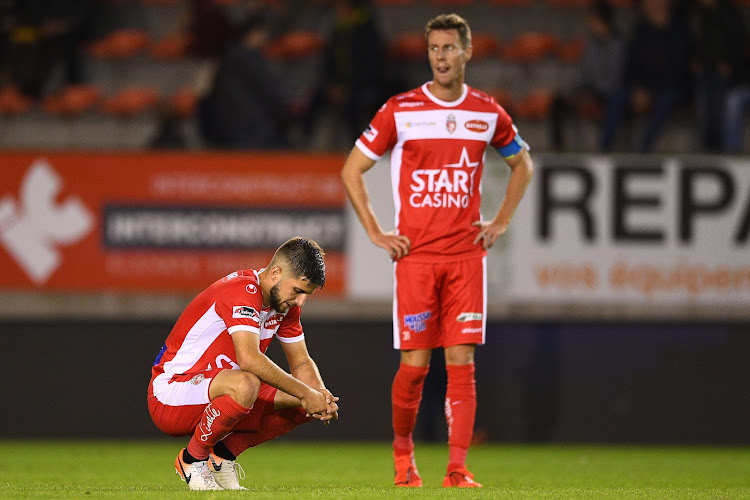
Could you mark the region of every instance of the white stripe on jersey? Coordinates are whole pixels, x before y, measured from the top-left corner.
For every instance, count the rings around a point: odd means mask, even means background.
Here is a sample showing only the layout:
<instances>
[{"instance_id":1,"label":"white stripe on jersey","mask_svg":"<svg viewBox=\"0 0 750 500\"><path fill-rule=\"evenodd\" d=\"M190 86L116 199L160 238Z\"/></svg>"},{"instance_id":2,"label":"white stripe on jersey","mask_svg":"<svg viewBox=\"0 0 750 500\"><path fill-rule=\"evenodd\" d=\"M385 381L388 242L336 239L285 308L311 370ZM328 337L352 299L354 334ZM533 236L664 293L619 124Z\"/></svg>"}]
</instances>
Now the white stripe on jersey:
<instances>
[{"instance_id":1,"label":"white stripe on jersey","mask_svg":"<svg viewBox=\"0 0 750 500\"><path fill-rule=\"evenodd\" d=\"M398 142L402 143L411 140L434 139L453 139L482 141L489 144L492 140L497 124L497 114L493 113L453 109L449 110L443 109L422 110L410 109L406 111L394 111L394 119L398 135ZM447 115L454 115L456 122L456 127L453 133L449 132L446 125ZM481 125L479 127L467 128L467 124Z\"/></svg>"},{"instance_id":2,"label":"white stripe on jersey","mask_svg":"<svg viewBox=\"0 0 750 500\"><path fill-rule=\"evenodd\" d=\"M186 373L199 360L210 346L226 328L226 325L221 317L217 313L215 309L216 303L214 303L190 329L184 339L179 349L173 358L165 363L163 367L165 373L171 374Z\"/></svg>"}]
</instances>

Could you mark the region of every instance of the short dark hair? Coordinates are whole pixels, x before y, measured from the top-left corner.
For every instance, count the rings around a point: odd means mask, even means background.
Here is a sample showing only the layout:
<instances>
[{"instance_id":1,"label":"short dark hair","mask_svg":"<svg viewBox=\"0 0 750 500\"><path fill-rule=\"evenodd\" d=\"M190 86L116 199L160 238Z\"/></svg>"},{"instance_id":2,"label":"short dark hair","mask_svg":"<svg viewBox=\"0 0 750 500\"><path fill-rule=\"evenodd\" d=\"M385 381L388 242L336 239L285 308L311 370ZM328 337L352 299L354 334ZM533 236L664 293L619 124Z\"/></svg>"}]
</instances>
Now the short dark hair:
<instances>
[{"instance_id":1,"label":"short dark hair","mask_svg":"<svg viewBox=\"0 0 750 500\"><path fill-rule=\"evenodd\" d=\"M471 44L471 30L468 21L455 13L449 14L441 14L428 21L428 22L425 28L425 37L427 38L432 31L439 30L446 30L455 29L458 31L461 43L464 49L467 49Z\"/></svg>"},{"instance_id":2,"label":"short dark hair","mask_svg":"<svg viewBox=\"0 0 750 500\"><path fill-rule=\"evenodd\" d=\"M280 260L284 260L290 266L295 278L305 277L313 284L321 288L325 285L325 263L323 258L325 254L321 247L313 240L305 237L297 236L288 240L278 248L272 259L271 264L278 265Z\"/></svg>"}]
</instances>

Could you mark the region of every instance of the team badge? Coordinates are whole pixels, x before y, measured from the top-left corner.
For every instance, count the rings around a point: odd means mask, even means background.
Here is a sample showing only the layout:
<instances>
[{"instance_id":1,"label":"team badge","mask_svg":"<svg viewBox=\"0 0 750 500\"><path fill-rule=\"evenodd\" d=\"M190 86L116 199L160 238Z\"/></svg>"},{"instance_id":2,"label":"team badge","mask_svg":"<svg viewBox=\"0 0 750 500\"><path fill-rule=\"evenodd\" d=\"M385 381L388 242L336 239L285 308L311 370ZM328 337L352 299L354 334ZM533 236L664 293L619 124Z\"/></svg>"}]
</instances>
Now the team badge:
<instances>
[{"instance_id":1,"label":"team badge","mask_svg":"<svg viewBox=\"0 0 750 500\"><path fill-rule=\"evenodd\" d=\"M446 124L446 128L449 133L452 134L455 132L457 125L456 119L454 115L453 114L449 114L447 118Z\"/></svg>"},{"instance_id":2,"label":"team badge","mask_svg":"<svg viewBox=\"0 0 750 500\"><path fill-rule=\"evenodd\" d=\"M190 383L194 385L198 385L203 382L205 378L204 374L198 374L191 378Z\"/></svg>"}]
</instances>

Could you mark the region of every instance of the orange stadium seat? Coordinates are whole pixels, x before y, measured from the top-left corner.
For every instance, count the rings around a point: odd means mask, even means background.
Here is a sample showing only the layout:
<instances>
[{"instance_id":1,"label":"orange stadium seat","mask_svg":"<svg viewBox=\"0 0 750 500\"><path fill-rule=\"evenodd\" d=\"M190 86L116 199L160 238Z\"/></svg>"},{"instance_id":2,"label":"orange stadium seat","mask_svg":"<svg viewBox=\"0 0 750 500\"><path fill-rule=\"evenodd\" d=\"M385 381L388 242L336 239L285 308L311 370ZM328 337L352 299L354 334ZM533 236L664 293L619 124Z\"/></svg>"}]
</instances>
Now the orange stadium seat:
<instances>
[{"instance_id":1,"label":"orange stadium seat","mask_svg":"<svg viewBox=\"0 0 750 500\"><path fill-rule=\"evenodd\" d=\"M427 45L423 31L412 31L403 33L394 37L387 45L387 54L391 59L399 61L417 61L424 60L427 56Z\"/></svg>"},{"instance_id":2,"label":"orange stadium seat","mask_svg":"<svg viewBox=\"0 0 750 500\"><path fill-rule=\"evenodd\" d=\"M530 62L534 62L556 53L560 43L558 39L550 33L537 31L531 31L518 34L509 44L502 47L500 53L502 58L510 61L523 63Z\"/></svg>"},{"instance_id":3,"label":"orange stadium seat","mask_svg":"<svg viewBox=\"0 0 750 500\"><path fill-rule=\"evenodd\" d=\"M102 100L102 95L99 89L93 85L79 84L66 86L57 94L47 97L42 103L41 109L48 114L62 116L72 116L82 114L94 108Z\"/></svg>"},{"instance_id":4,"label":"orange stadium seat","mask_svg":"<svg viewBox=\"0 0 750 500\"><path fill-rule=\"evenodd\" d=\"M192 88L182 88L167 97L167 105L178 117L186 118L194 115L197 107L198 95Z\"/></svg>"},{"instance_id":5,"label":"orange stadium seat","mask_svg":"<svg viewBox=\"0 0 750 500\"><path fill-rule=\"evenodd\" d=\"M186 56L187 52L192 40L191 34L183 32L169 35L162 39L152 44L148 49L148 54L155 59L162 60L171 60L180 59Z\"/></svg>"},{"instance_id":6,"label":"orange stadium seat","mask_svg":"<svg viewBox=\"0 0 750 500\"><path fill-rule=\"evenodd\" d=\"M515 102L510 92L504 89L498 88L493 88L485 90L485 92L496 100L508 113L512 115L514 114Z\"/></svg>"},{"instance_id":7,"label":"orange stadium seat","mask_svg":"<svg viewBox=\"0 0 750 500\"><path fill-rule=\"evenodd\" d=\"M15 116L23 114L31 110L34 104L32 99L20 93L17 87L11 85L0 88L0 114L8 116Z\"/></svg>"},{"instance_id":8,"label":"orange stadium seat","mask_svg":"<svg viewBox=\"0 0 750 500\"><path fill-rule=\"evenodd\" d=\"M145 50L151 42L151 37L145 30L135 29L119 29L112 32L100 39L95 41L89 46L89 50L94 57L105 59L127 59L139 54Z\"/></svg>"},{"instance_id":9,"label":"orange stadium seat","mask_svg":"<svg viewBox=\"0 0 750 500\"><path fill-rule=\"evenodd\" d=\"M564 62L577 63L581 61L582 59L585 46L585 41L583 37L576 37L566 42L561 42L558 47L557 50L558 57Z\"/></svg>"},{"instance_id":10,"label":"orange stadium seat","mask_svg":"<svg viewBox=\"0 0 750 500\"><path fill-rule=\"evenodd\" d=\"M132 117L152 110L159 103L161 98L160 93L156 88L145 86L134 86L122 89L104 100L101 106L103 112L110 115L124 117Z\"/></svg>"},{"instance_id":11,"label":"orange stadium seat","mask_svg":"<svg viewBox=\"0 0 750 500\"><path fill-rule=\"evenodd\" d=\"M487 33L476 32L472 34L472 45L473 49L472 60L481 60L496 56L499 50L500 44L498 40L494 35Z\"/></svg>"},{"instance_id":12,"label":"orange stadium seat","mask_svg":"<svg viewBox=\"0 0 750 500\"><path fill-rule=\"evenodd\" d=\"M289 60L300 60L309 58L318 54L323 48L325 44L325 39L318 33L314 31L298 30L294 30L282 35L267 47L266 55L272 59Z\"/></svg>"},{"instance_id":13,"label":"orange stadium seat","mask_svg":"<svg viewBox=\"0 0 750 500\"><path fill-rule=\"evenodd\" d=\"M531 91L523 98L518 102L515 108L515 116L520 119L535 120L539 120L546 119L550 114L554 97L553 91L546 89L537 89Z\"/></svg>"}]
</instances>

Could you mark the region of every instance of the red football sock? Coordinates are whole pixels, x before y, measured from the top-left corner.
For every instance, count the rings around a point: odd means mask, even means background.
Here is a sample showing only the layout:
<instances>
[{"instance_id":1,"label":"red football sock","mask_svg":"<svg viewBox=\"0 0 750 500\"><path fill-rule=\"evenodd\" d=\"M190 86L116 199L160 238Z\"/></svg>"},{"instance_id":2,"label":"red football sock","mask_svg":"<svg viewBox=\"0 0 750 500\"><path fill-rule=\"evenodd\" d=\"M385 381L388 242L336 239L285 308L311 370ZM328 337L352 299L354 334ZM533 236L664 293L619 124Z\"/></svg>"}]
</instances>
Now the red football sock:
<instances>
[{"instance_id":1,"label":"red football sock","mask_svg":"<svg viewBox=\"0 0 750 500\"><path fill-rule=\"evenodd\" d=\"M189 454L200 461L208 458L210 448L232 431L234 425L251 410L242 406L226 394L213 400L206 407L187 448Z\"/></svg>"},{"instance_id":2,"label":"red football sock","mask_svg":"<svg viewBox=\"0 0 750 500\"><path fill-rule=\"evenodd\" d=\"M416 422L417 415L422 396L424 381L430 367L420 367L408 365L402 363L399 368L394 378L392 386L392 418L394 434L394 440L393 445L395 454L399 455L412 453L414 446L412 435Z\"/></svg>"},{"instance_id":3,"label":"red football sock","mask_svg":"<svg viewBox=\"0 0 750 500\"><path fill-rule=\"evenodd\" d=\"M447 375L447 387L445 403L445 413L448 426L449 462L448 471L465 467L466 455L472 439L477 404L474 363L465 365L446 365Z\"/></svg>"},{"instance_id":4,"label":"red football sock","mask_svg":"<svg viewBox=\"0 0 750 500\"><path fill-rule=\"evenodd\" d=\"M259 430L256 432L234 432L222 440L224 444L235 456L239 456L242 452L249 448L283 435L289 432L300 424L310 421L313 417L306 417L306 409L299 407L277 410L262 417Z\"/></svg>"}]
</instances>

